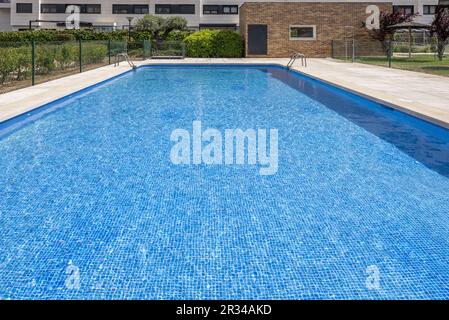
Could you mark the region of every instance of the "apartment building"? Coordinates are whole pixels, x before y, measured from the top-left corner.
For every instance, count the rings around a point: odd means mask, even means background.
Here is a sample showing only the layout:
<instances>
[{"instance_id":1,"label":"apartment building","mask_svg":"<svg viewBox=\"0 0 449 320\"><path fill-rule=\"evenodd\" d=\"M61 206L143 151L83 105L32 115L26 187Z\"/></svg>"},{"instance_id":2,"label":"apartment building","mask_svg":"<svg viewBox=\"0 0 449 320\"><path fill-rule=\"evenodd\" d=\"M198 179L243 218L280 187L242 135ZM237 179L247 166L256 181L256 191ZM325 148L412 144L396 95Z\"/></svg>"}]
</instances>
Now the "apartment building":
<instances>
[{"instance_id":1,"label":"apartment building","mask_svg":"<svg viewBox=\"0 0 449 320\"><path fill-rule=\"evenodd\" d=\"M65 28L65 21L68 15L66 9L68 5L79 5L81 26L88 26L98 30L107 31L118 29L127 28L129 24L128 18L136 19L148 13L164 16L183 16L188 22L188 26L194 29L209 28L222 28L239 29L239 12L243 3L296 3L300 2L307 3L367 3L367 1L359 0L272 0L268 1L258 0L125 0L0 0L0 31L18 30L30 28L30 23L33 28L45 28L50 29ZM402 0L382 1L372 0L371 3L388 2L392 4L394 10L418 14L416 20L423 23L431 22L438 0Z\"/></svg>"},{"instance_id":2,"label":"apartment building","mask_svg":"<svg viewBox=\"0 0 449 320\"><path fill-rule=\"evenodd\" d=\"M65 12L68 5L78 5L80 9L80 16L81 26L91 25L96 30L111 31L117 29L127 28L129 24L128 18L133 18L131 24L138 18L149 13L164 16L180 16L186 19L189 27L193 29L204 28L226 28L237 29L239 20L238 9L243 2L242 0L120 0L0 0L0 31L28 29L31 21L32 28L41 28L52 29L65 27L64 23L69 14Z\"/></svg>"}]
</instances>

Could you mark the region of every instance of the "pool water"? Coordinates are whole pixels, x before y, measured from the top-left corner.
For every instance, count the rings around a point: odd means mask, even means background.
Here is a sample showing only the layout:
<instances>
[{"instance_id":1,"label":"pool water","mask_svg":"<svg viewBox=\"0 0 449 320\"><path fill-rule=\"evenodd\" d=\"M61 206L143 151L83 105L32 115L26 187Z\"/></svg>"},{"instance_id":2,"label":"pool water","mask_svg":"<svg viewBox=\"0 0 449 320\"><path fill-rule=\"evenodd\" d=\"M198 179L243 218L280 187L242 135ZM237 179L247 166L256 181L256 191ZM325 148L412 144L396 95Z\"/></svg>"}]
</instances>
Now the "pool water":
<instances>
[{"instance_id":1,"label":"pool water","mask_svg":"<svg viewBox=\"0 0 449 320\"><path fill-rule=\"evenodd\" d=\"M276 66L183 66L159 66L142 68L24 116L0 124L0 298L25 299L112 299L411 299L424 298L449 299L449 131ZM179 127L191 131L193 120L201 120L203 128L279 129L279 168L275 175L261 176L254 165L175 165L170 160L170 133Z\"/></svg>"}]
</instances>

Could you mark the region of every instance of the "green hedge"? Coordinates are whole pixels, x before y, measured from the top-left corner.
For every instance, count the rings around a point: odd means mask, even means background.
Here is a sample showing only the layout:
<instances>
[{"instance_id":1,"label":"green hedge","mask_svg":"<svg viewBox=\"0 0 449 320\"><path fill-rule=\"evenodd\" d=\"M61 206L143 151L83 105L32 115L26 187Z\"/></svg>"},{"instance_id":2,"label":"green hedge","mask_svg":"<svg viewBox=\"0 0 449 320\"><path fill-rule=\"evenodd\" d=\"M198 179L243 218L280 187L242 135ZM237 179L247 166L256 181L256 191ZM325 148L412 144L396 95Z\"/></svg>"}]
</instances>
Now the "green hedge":
<instances>
[{"instance_id":1,"label":"green hedge","mask_svg":"<svg viewBox=\"0 0 449 320\"><path fill-rule=\"evenodd\" d=\"M83 44L83 63L102 63L107 55L107 44L105 40L111 40L119 46L116 51L114 45L111 49L113 55L124 50L122 44L128 40L128 32L124 30L112 32L94 32L90 30L65 30L61 31L43 30L36 30L32 31L8 32L0 33L0 80L0 84L10 80L20 80L28 77L30 73L31 61L31 55L30 40L36 40L36 74L47 74L57 70L63 70L78 65L79 45L75 40L86 40ZM174 31L169 34L167 40L174 41L184 41L186 45L186 56L191 57L241 57L243 52L243 42L241 37L237 32L222 30L204 30L199 32L179 31ZM143 55L143 40L150 39L149 33L145 31L131 31L131 42L127 45L132 55ZM98 40L91 42L87 40Z\"/></svg>"},{"instance_id":2,"label":"green hedge","mask_svg":"<svg viewBox=\"0 0 449 320\"><path fill-rule=\"evenodd\" d=\"M205 58L220 57L229 58L242 57L243 51L243 43L241 35L236 32L225 30L205 30L193 33L187 36L184 40L186 44L186 53L188 57L198 57Z\"/></svg>"},{"instance_id":3,"label":"green hedge","mask_svg":"<svg viewBox=\"0 0 449 320\"><path fill-rule=\"evenodd\" d=\"M4 32L0 32L0 42L29 42L32 40L43 42L50 41L60 41L83 40L107 40L124 41L128 39L128 30L122 30L111 32L95 32L91 30L81 29L79 30L69 29L66 30L39 30ZM136 41L141 41L151 39L150 33L146 31L131 31L131 40Z\"/></svg>"},{"instance_id":4,"label":"green hedge","mask_svg":"<svg viewBox=\"0 0 449 320\"><path fill-rule=\"evenodd\" d=\"M185 41L186 45L186 54L190 57L241 57L243 53L243 42L241 36L236 32L225 30L204 30L199 32L181 31L172 31L168 36L166 40L171 41ZM122 30L111 32L95 32L91 30L80 30L38 30L7 32L0 32L0 43L29 43L32 39L38 42L61 41L90 40L103 40L124 41L128 41L128 30ZM133 43L140 43L136 47L141 47L142 40L151 40L151 34L147 31L139 31L135 30L130 33L131 36L130 49L134 49Z\"/></svg>"},{"instance_id":5,"label":"green hedge","mask_svg":"<svg viewBox=\"0 0 449 320\"><path fill-rule=\"evenodd\" d=\"M213 39L215 31L207 30L203 30L205 31L196 32L188 36L184 39L186 46L186 55L189 57L200 57L205 58L214 57L215 53L213 49Z\"/></svg>"}]
</instances>

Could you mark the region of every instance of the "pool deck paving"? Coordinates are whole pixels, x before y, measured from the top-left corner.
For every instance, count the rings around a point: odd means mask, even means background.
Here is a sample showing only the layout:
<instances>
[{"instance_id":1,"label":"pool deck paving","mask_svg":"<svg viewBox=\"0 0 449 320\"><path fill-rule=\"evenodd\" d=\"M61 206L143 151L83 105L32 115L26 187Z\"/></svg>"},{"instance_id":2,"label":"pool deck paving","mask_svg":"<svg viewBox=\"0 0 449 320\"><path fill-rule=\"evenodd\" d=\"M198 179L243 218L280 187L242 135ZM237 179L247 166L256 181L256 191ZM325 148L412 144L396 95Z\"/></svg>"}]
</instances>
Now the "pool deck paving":
<instances>
[{"instance_id":1,"label":"pool deck paving","mask_svg":"<svg viewBox=\"0 0 449 320\"><path fill-rule=\"evenodd\" d=\"M312 77L361 95L402 111L443 126L449 129L449 77L438 76L415 72L362 64L343 62L330 59L308 59L306 67L301 65L300 60L296 61L293 69ZM54 100L86 88L130 70L126 62L117 67L111 65L62 78L0 95L0 122L5 121L18 115L25 113ZM273 64L286 65L289 59L249 58L233 59L218 58L210 59L189 58L181 60L157 60L135 61L136 66L148 64Z\"/></svg>"}]
</instances>

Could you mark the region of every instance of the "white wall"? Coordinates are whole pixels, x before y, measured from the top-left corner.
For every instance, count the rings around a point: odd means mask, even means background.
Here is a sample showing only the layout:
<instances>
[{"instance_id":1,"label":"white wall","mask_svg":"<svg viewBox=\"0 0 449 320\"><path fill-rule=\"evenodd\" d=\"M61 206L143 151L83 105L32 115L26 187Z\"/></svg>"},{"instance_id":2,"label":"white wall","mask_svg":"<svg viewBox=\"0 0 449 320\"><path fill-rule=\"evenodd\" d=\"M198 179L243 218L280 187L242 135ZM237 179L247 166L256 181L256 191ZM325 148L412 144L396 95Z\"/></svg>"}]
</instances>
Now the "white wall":
<instances>
[{"instance_id":1,"label":"white wall","mask_svg":"<svg viewBox=\"0 0 449 320\"><path fill-rule=\"evenodd\" d=\"M195 14L191 15L181 15L187 19L189 27L197 27L200 23L207 24L239 24L239 15L203 15L202 5L206 4L231 5L235 4L240 5L246 0L11 0L10 10L11 14L10 22L14 29L28 27L29 20L43 19L48 20L56 20L65 21L67 14L40 14L40 4L50 3L91 4L101 4L101 14L81 14L80 21L91 22L95 25L111 26L116 23L118 29L128 25L127 14L112 14L112 4L148 4L150 13L154 14L155 8L155 4L195 4ZM415 7L415 12L423 13L423 4L437 4L439 0L393 0L393 5L408 5L413 4ZM33 3L33 14L16 14L16 2ZM344 0L267 0L271 2L341 2ZM416 21L424 23L430 23L434 17L430 15L416 17ZM6 16L3 10L0 17L5 17L0 24L0 30L6 30ZM346 0L346 2L384 2L389 0ZM40 26L47 28L56 28L55 24L49 24L41 23ZM266 2L266 0L247 0L251 2ZM137 18L142 15L131 15Z\"/></svg>"},{"instance_id":2,"label":"white wall","mask_svg":"<svg viewBox=\"0 0 449 320\"><path fill-rule=\"evenodd\" d=\"M234 24L239 25L239 15L202 15L203 10L201 5L201 12L202 16L201 19L201 23L206 24L216 23L217 24ZM202 5L239 5L239 6L245 2L244 0L223 0L219 1L215 0L202 0Z\"/></svg>"},{"instance_id":3,"label":"white wall","mask_svg":"<svg viewBox=\"0 0 449 320\"><path fill-rule=\"evenodd\" d=\"M436 5L438 4L438 0L394 0L392 5L413 5L414 7L414 13L419 15L417 15L414 20L417 22L427 24L425 23L430 24L433 20L433 15L423 15L423 6L426 5Z\"/></svg>"},{"instance_id":4,"label":"white wall","mask_svg":"<svg viewBox=\"0 0 449 320\"><path fill-rule=\"evenodd\" d=\"M38 0L11 0L11 24L13 27L15 29L27 27L29 26L29 21L31 20L35 20L40 19L40 13L39 15L40 7L39 5L40 1ZM19 3L31 3L33 4L32 13L29 14L25 13L16 13L16 5L17 1Z\"/></svg>"},{"instance_id":5,"label":"white wall","mask_svg":"<svg viewBox=\"0 0 449 320\"><path fill-rule=\"evenodd\" d=\"M138 18L144 15L114 14L112 12L112 4L121 4L150 5L150 0L77 0L40 0L41 4L69 3L72 4L101 4L101 14L80 14L80 20L83 22L91 22L95 25L107 26L111 26L116 23L118 29L121 29L123 25L128 25L127 17L132 16ZM41 19L46 20L51 20L64 21L69 14L49 14L41 13ZM43 23L41 27L55 28L55 24L47 24Z\"/></svg>"}]
</instances>

